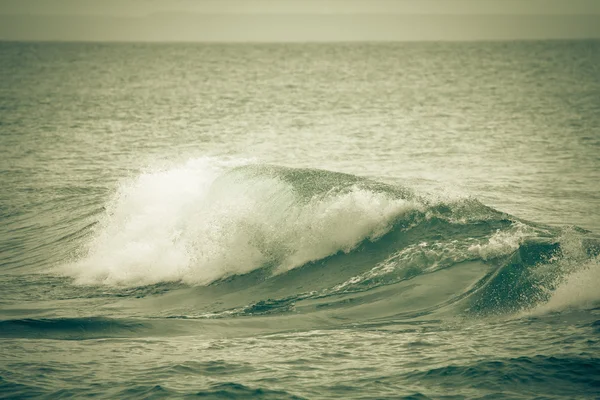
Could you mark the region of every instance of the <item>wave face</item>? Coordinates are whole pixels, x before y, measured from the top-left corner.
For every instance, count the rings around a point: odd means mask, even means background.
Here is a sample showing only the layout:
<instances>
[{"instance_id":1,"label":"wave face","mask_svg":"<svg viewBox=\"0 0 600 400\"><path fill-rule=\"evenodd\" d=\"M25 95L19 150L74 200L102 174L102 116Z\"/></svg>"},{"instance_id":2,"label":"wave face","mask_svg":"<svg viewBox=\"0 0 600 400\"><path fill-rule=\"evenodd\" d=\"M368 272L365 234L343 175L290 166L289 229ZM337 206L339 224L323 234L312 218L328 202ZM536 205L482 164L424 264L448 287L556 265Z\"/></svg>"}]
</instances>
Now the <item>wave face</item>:
<instances>
[{"instance_id":1,"label":"wave face","mask_svg":"<svg viewBox=\"0 0 600 400\"><path fill-rule=\"evenodd\" d=\"M271 165L247 164L204 158L171 169L145 173L122 184L110 203L82 257L60 269L80 284L127 288L174 283L196 286L192 294L172 295L168 302L186 304L185 317L216 317L260 315L276 313L333 310L354 319L355 305L360 304L360 313L371 319L422 315L460 303L462 310L477 316L530 309L540 304L537 313L584 304L593 306L599 299L592 287L583 286L583 293L573 300L567 287L581 275L597 273L598 242L591 239L584 243L585 231L561 230L523 221L488 207L471 198L440 198L418 194L407 188L347 174L313 169L298 169ZM189 297L196 299L192 308Z\"/></svg>"}]
</instances>

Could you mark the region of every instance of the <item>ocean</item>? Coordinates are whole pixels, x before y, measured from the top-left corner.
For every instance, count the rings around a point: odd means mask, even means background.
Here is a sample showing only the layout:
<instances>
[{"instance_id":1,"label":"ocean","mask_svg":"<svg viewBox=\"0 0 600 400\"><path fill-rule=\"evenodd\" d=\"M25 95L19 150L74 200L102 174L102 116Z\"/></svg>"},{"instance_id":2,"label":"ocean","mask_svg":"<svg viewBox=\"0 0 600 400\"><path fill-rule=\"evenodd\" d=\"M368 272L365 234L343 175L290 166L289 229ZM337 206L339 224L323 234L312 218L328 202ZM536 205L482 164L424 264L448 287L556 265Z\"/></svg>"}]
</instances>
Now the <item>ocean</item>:
<instances>
[{"instance_id":1,"label":"ocean","mask_svg":"<svg viewBox=\"0 0 600 400\"><path fill-rule=\"evenodd\" d=\"M0 398L67 398L460 399L600 399L600 41L559 41L270 44L0 42Z\"/></svg>"}]
</instances>

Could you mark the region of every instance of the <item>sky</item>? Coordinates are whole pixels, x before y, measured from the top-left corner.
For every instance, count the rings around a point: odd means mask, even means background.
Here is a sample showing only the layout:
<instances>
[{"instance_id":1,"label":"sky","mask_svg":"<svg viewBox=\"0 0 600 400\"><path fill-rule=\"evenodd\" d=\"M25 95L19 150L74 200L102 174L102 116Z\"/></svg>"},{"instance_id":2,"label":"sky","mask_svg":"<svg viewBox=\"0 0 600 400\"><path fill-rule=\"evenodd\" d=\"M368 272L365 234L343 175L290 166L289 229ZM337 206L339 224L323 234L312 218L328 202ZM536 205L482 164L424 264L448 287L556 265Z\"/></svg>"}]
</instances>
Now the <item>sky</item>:
<instances>
[{"instance_id":1,"label":"sky","mask_svg":"<svg viewBox=\"0 0 600 400\"><path fill-rule=\"evenodd\" d=\"M0 0L0 40L148 41L335 41L388 40L473 40L591 38L600 38L600 0Z\"/></svg>"}]
</instances>

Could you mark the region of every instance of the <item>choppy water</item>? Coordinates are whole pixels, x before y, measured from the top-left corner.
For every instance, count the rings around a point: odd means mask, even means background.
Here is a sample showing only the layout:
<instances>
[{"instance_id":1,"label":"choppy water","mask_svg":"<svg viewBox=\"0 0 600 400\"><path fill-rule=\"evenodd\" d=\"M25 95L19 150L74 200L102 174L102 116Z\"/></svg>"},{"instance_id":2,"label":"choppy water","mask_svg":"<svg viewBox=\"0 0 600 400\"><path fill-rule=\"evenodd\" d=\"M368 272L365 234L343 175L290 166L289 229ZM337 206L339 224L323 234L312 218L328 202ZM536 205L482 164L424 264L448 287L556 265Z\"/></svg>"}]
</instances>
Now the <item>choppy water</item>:
<instances>
[{"instance_id":1,"label":"choppy water","mask_svg":"<svg viewBox=\"0 0 600 400\"><path fill-rule=\"evenodd\" d=\"M543 42L269 45L0 43L0 397L215 398L594 398L600 397L600 78L600 41Z\"/></svg>"}]
</instances>

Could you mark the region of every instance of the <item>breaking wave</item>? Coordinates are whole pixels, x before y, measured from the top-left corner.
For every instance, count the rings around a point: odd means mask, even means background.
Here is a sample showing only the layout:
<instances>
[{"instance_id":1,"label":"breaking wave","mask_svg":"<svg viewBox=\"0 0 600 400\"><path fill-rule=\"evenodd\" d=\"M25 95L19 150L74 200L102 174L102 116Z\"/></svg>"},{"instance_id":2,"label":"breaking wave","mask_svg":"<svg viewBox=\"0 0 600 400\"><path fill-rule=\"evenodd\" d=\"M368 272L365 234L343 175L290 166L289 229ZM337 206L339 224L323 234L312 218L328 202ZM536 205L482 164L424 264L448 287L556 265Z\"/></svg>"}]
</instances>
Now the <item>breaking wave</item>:
<instances>
[{"instance_id":1,"label":"breaking wave","mask_svg":"<svg viewBox=\"0 0 600 400\"><path fill-rule=\"evenodd\" d=\"M599 300L589 280L598 280L597 241L585 239L587 234L576 229L568 231L528 222L490 208L471 198L442 199L413 192L409 188L342 173L313 169L303 169L201 158L173 168L144 173L121 184L79 258L59 270L84 285L104 285L127 288L171 282L178 282L198 288L193 296L214 298L214 291L243 293L231 301L220 297L218 304L195 310L192 316L211 317L338 308L350 298L356 301L369 294L369 302L386 301L370 315L389 316L413 310L417 315L460 302L464 311L477 315L531 309L542 304L554 309L573 303L595 304ZM400 304L388 300L392 289L407 293Z\"/></svg>"}]
</instances>

